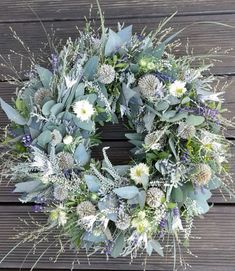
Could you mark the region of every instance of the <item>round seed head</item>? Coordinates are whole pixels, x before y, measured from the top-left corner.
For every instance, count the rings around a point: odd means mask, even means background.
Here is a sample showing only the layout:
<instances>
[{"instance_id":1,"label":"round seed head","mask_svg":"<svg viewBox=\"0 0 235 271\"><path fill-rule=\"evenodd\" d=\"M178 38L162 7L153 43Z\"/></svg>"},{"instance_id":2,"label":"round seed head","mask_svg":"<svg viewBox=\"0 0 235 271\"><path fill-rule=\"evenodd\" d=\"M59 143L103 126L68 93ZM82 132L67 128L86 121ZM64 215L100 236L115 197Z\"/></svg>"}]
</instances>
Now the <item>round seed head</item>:
<instances>
[{"instance_id":1,"label":"round seed head","mask_svg":"<svg viewBox=\"0 0 235 271\"><path fill-rule=\"evenodd\" d=\"M70 169L72 168L74 163L74 159L72 155L73 154L71 154L67 152L60 152L57 156L57 158L59 166L62 170L66 169Z\"/></svg>"},{"instance_id":2,"label":"round seed head","mask_svg":"<svg viewBox=\"0 0 235 271\"><path fill-rule=\"evenodd\" d=\"M193 177L193 182L198 184L200 186L208 184L212 176L212 172L210 166L206 164L201 163L197 165L194 173L192 177Z\"/></svg>"},{"instance_id":3,"label":"round seed head","mask_svg":"<svg viewBox=\"0 0 235 271\"><path fill-rule=\"evenodd\" d=\"M162 190L156 187L153 187L148 189L146 197L146 201L149 206L153 208L158 208L162 203L162 198L164 198L164 194Z\"/></svg>"},{"instance_id":4,"label":"round seed head","mask_svg":"<svg viewBox=\"0 0 235 271\"><path fill-rule=\"evenodd\" d=\"M113 82L115 78L116 73L115 72L114 68L112 66L107 64L102 64L104 65L101 65L98 71L98 79L101 83L105 84L109 84Z\"/></svg>"},{"instance_id":5,"label":"round seed head","mask_svg":"<svg viewBox=\"0 0 235 271\"><path fill-rule=\"evenodd\" d=\"M81 202L77 207L77 214L78 214L80 219L81 219L87 216L95 215L96 213L96 209L94 205L89 201L83 201L85 202Z\"/></svg>"},{"instance_id":6,"label":"round seed head","mask_svg":"<svg viewBox=\"0 0 235 271\"><path fill-rule=\"evenodd\" d=\"M37 90L34 95L34 102L35 104L40 106L41 107L44 103L45 100L43 100L47 97L52 97L52 94L50 90L43 88L41 88Z\"/></svg>"}]
</instances>

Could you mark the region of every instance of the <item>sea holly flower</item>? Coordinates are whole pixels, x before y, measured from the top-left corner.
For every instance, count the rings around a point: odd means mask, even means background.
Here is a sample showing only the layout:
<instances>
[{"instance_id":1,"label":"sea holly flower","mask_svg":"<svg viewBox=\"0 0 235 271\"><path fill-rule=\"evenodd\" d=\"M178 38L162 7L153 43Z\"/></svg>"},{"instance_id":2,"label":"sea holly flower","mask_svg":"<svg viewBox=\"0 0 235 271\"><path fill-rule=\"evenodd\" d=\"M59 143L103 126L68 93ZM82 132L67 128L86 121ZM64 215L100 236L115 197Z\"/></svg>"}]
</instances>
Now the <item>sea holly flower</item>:
<instances>
[{"instance_id":1,"label":"sea holly flower","mask_svg":"<svg viewBox=\"0 0 235 271\"><path fill-rule=\"evenodd\" d=\"M185 86L186 84L186 82L175 80L177 81L175 81L171 84L169 86L169 92L171 95L179 98L184 95L184 94L187 90Z\"/></svg>"},{"instance_id":2,"label":"sea holly flower","mask_svg":"<svg viewBox=\"0 0 235 271\"><path fill-rule=\"evenodd\" d=\"M160 81L155 75L151 74L146 74L148 75L145 75L139 79L138 85L140 89L140 93L147 99L155 99L157 98L157 94L161 92L163 88L163 84Z\"/></svg>"},{"instance_id":3,"label":"sea holly flower","mask_svg":"<svg viewBox=\"0 0 235 271\"><path fill-rule=\"evenodd\" d=\"M149 206L153 208L157 208L162 204L162 200L163 200L165 195L164 194L162 190L156 187L152 187L147 190L146 201Z\"/></svg>"},{"instance_id":4,"label":"sea holly flower","mask_svg":"<svg viewBox=\"0 0 235 271\"><path fill-rule=\"evenodd\" d=\"M136 184L145 184L147 180L148 182L149 176L149 168L146 164L142 163L139 163L139 164L135 166L130 169L130 175L131 179L135 181Z\"/></svg>"},{"instance_id":5,"label":"sea holly flower","mask_svg":"<svg viewBox=\"0 0 235 271\"><path fill-rule=\"evenodd\" d=\"M92 116L95 112L95 111L92 104L89 101L85 100L80 100L82 101L77 101L73 106L73 110L77 117L82 121L86 121L90 120Z\"/></svg>"},{"instance_id":6,"label":"sea holly flower","mask_svg":"<svg viewBox=\"0 0 235 271\"><path fill-rule=\"evenodd\" d=\"M85 218L83 217L94 216L96 213L96 209L94 205L89 201L84 201L80 203L77 207L77 213L80 219Z\"/></svg>"},{"instance_id":7,"label":"sea holly flower","mask_svg":"<svg viewBox=\"0 0 235 271\"><path fill-rule=\"evenodd\" d=\"M114 68L113 67L113 66L106 64L102 64L104 65L101 65L98 71L98 79L101 83L105 84L109 84L113 82L115 78L116 73Z\"/></svg>"},{"instance_id":8,"label":"sea holly flower","mask_svg":"<svg viewBox=\"0 0 235 271\"><path fill-rule=\"evenodd\" d=\"M67 152L61 152L57 155L57 159L59 167L63 170L64 169L69 169L73 167L74 163L74 159L72 155L73 154L71 154Z\"/></svg>"},{"instance_id":9,"label":"sea holly flower","mask_svg":"<svg viewBox=\"0 0 235 271\"><path fill-rule=\"evenodd\" d=\"M40 88L35 92L34 97L34 101L35 105L38 105L40 107L43 105L46 99L47 98L51 98L52 96L52 94L50 90L45 88Z\"/></svg>"},{"instance_id":10,"label":"sea holly flower","mask_svg":"<svg viewBox=\"0 0 235 271\"><path fill-rule=\"evenodd\" d=\"M180 123L179 124L178 129L178 133L179 137L181 137L183 139L189 139L193 137L195 135L196 131L195 127L192 125L187 124L187 123L182 122Z\"/></svg>"},{"instance_id":11,"label":"sea holly flower","mask_svg":"<svg viewBox=\"0 0 235 271\"><path fill-rule=\"evenodd\" d=\"M193 182L198 184L200 186L207 185L208 183L211 179L212 175L212 171L209 165L201 163L197 165L192 176Z\"/></svg>"}]
</instances>

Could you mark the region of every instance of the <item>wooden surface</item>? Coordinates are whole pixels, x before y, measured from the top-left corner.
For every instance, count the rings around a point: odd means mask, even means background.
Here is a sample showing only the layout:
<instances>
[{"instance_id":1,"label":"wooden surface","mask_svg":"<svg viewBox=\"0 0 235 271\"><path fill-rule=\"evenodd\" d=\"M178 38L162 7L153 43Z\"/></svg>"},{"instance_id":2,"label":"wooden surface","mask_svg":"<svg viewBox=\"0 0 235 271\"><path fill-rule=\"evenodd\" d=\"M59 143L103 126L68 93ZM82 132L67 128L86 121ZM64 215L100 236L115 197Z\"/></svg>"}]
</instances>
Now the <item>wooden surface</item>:
<instances>
[{"instance_id":1,"label":"wooden surface","mask_svg":"<svg viewBox=\"0 0 235 271\"><path fill-rule=\"evenodd\" d=\"M19 67L19 58L9 51L13 50L19 52L24 51L12 37L9 29L10 25L18 34L35 55L38 55L46 39L45 35L38 19L29 8L30 5L43 22L49 33L52 27L60 38L65 39L69 37L75 38L77 34L75 26L84 26L84 16L89 17L90 3L96 4L94 0L31 0L27 1L15 0L1 0L0 17L0 52L5 58L10 53L13 64ZM177 14L170 24L173 28L178 29L195 22L212 21L227 23L235 26L235 0L147 0L143 1L137 0L102 0L100 2L105 13L107 25L114 27L117 21L124 21L128 24L133 24L135 31L140 31L145 24L148 29L153 29L160 20L178 10ZM211 271L235 271L235 235L234 231L235 217L235 202L229 199L225 202L219 191L215 191L211 201L214 206L204 219L197 219L193 234L194 238L191 243L191 250L198 258L185 254L186 261L192 265L192 271L200 270ZM12 193L13 186L4 180L0 187L0 259L16 244L16 240L12 239L18 227L24 227L19 217L28 220L30 215L40 222L45 222L45 217L37 213L32 213L32 206L19 204L16 195ZM235 28L226 28L210 24L195 24L180 35L183 43L190 39L190 47L194 48L195 54L205 54L213 47L221 47L221 52L235 46ZM89 261L82 250L78 256L81 265L74 265L78 270L143 270L143 257L138 258L130 266L129 259L117 259L106 262L104 256L100 255L91 256ZM130 145L125 139L125 129L123 125L108 125L101 129L102 133L104 146L111 146L112 154L111 160L116 164L128 161ZM225 116L234 117L235 113L235 52L231 51L228 56L221 56L220 60L213 69L213 73L223 77L231 83L227 90L225 104L229 111ZM26 244L16 249L0 266L0 270L15 270L31 268L41 253L48 247L48 243L41 243L34 255L30 252L31 244ZM59 259L57 263L53 263L56 252L56 248L49 248L36 266L37 270L69 270L76 255L67 248L65 253ZM148 258L147 270L172 270L171 259L167 262L156 256ZM0 96L9 101L15 90L13 86L7 84L1 75L0 80ZM231 140L235 139L235 129L230 129L226 134ZM6 117L0 111L0 121L1 127L7 123ZM235 161L234 156L231 160L231 171L235 173ZM100 148L93 151L94 157L100 157ZM96 11L94 7L91 18L97 21ZM184 55L184 47L182 46L177 54ZM5 68L0 67L0 74L8 72ZM23 69L27 69L28 63L24 60ZM53 237L49 236L49 244ZM231 153L235 152L234 146ZM26 260L24 257L29 253ZM24 78L24 71L21 77Z\"/></svg>"}]
</instances>

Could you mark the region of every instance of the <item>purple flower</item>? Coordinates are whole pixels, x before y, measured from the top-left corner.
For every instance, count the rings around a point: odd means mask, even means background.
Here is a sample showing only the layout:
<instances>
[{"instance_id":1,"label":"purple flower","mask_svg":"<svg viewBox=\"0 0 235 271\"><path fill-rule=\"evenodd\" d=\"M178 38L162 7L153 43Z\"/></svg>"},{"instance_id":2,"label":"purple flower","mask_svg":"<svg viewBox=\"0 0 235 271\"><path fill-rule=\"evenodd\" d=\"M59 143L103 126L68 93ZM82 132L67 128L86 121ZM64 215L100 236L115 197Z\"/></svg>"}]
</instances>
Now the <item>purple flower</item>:
<instances>
[{"instance_id":1,"label":"purple flower","mask_svg":"<svg viewBox=\"0 0 235 271\"><path fill-rule=\"evenodd\" d=\"M156 71L154 74L156 75L159 80L165 82L165 81L169 82L173 82L176 80L174 78L166 74Z\"/></svg>"},{"instance_id":2,"label":"purple flower","mask_svg":"<svg viewBox=\"0 0 235 271\"><path fill-rule=\"evenodd\" d=\"M31 135L24 135L22 138L22 142L25 147L29 147L30 146L32 142L32 138Z\"/></svg>"},{"instance_id":3,"label":"purple flower","mask_svg":"<svg viewBox=\"0 0 235 271\"><path fill-rule=\"evenodd\" d=\"M53 53L51 55L51 61L53 72L56 72L58 69L58 58L57 54Z\"/></svg>"},{"instance_id":4,"label":"purple flower","mask_svg":"<svg viewBox=\"0 0 235 271\"><path fill-rule=\"evenodd\" d=\"M45 208L41 205L37 204L32 207L33 212L42 212L44 209Z\"/></svg>"},{"instance_id":5,"label":"purple flower","mask_svg":"<svg viewBox=\"0 0 235 271\"><path fill-rule=\"evenodd\" d=\"M180 208L177 207L173 208L173 216L175 217L179 217L180 215L179 209Z\"/></svg>"}]
</instances>

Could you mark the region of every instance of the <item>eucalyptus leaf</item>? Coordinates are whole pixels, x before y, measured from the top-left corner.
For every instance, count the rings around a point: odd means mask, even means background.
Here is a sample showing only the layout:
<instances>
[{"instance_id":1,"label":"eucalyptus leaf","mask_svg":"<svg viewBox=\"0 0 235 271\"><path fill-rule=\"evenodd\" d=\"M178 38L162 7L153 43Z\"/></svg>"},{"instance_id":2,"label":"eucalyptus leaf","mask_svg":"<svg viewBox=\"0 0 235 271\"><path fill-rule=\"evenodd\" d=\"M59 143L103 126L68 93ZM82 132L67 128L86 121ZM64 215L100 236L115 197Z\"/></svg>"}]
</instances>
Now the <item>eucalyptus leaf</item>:
<instances>
[{"instance_id":1,"label":"eucalyptus leaf","mask_svg":"<svg viewBox=\"0 0 235 271\"><path fill-rule=\"evenodd\" d=\"M101 185L100 181L99 180L96 176L92 175L89 175L85 174L84 177L84 179L87 185L90 192L98 192Z\"/></svg>"},{"instance_id":2,"label":"eucalyptus leaf","mask_svg":"<svg viewBox=\"0 0 235 271\"><path fill-rule=\"evenodd\" d=\"M53 100L50 100L48 101L44 104L42 108L42 112L44 116L49 116L51 112L51 110L50 112L51 108L57 103Z\"/></svg>"},{"instance_id":3,"label":"eucalyptus leaf","mask_svg":"<svg viewBox=\"0 0 235 271\"><path fill-rule=\"evenodd\" d=\"M21 116L19 112L18 112L12 107L8 104L1 98L0 99L0 104L2 109L6 114L9 120L10 120L16 123L17 124L21 125L25 125L27 122L27 120L22 116Z\"/></svg>"},{"instance_id":4,"label":"eucalyptus leaf","mask_svg":"<svg viewBox=\"0 0 235 271\"><path fill-rule=\"evenodd\" d=\"M121 231L115 241L114 245L112 249L111 256L115 258L121 255L122 252L125 245L125 238L123 233Z\"/></svg>"},{"instance_id":5,"label":"eucalyptus leaf","mask_svg":"<svg viewBox=\"0 0 235 271\"><path fill-rule=\"evenodd\" d=\"M37 141L38 145L39 145L43 148L45 148L46 144L48 144L52 139L52 135L51 131L47 130L43 131L37 138Z\"/></svg>"},{"instance_id":6,"label":"eucalyptus leaf","mask_svg":"<svg viewBox=\"0 0 235 271\"><path fill-rule=\"evenodd\" d=\"M135 197L139 192L138 188L135 186L126 186L124 187L116 188L112 191L120 197L126 199L131 199Z\"/></svg>"},{"instance_id":7,"label":"eucalyptus leaf","mask_svg":"<svg viewBox=\"0 0 235 271\"><path fill-rule=\"evenodd\" d=\"M156 240L151 240L149 241L154 250L161 256L164 257L163 249L159 242Z\"/></svg>"},{"instance_id":8,"label":"eucalyptus leaf","mask_svg":"<svg viewBox=\"0 0 235 271\"><path fill-rule=\"evenodd\" d=\"M89 79L89 81L93 80L97 72L98 67L99 63L99 57L97 56L92 56L85 65L84 68L83 76L87 78L88 81Z\"/></svg>"},{"instance_id":9,"label":"eucalyptus leaf","mask_svg":"<svg viewBox=\"0 0 235 271\"><path fill-rule=\"evenodd\" d=\"M143 209L145 205L146 197L146 193L143 189L142 191L140 191L137 197L138 197L138 201L141 209Z\"/></svg>"},{"instance_id":10,"label":"eucalyptus leaf","mask_svg":"<svg viewBox=\"0 0 235 271\"><path fill-rule=\"evenodd\" d=\"M75 90L75 98L77 98L84 95L85 88L85 84L83 83L78 83L80 84L76 84L74 87L73 85L73 89Z\"/></svg>"},{"instance_id":11,"label":"eucalyptus leaf","mask_svg":"<svg viewBox=\"0 0 235 271\"><path fill-rule=\"evenodd\" d=\"M64 106L62 103L58 103L54 105L53 105L50 110L51 115L55 116L59 114L63 110Z\"/></svg>"},{"instance_id":12,"label":"eucalyptus leaf","mask_svg":"<svg viewBox=\"0 0 235 271\"><path fill-rule=\"evenodd\" d=\"M29 193L33 191L39 186L43 183L39 180L31 180L33 181L28 181L15 184L15 188L13 192L17 193L21 192L19 193Z\"/></svg>"},{"instance_id":13,"label":"eucalyptus leaf","mask_svg":"<svg viewBox=\"0 0 235 271\"><path fill-rule=\"evenodd\" d=\"M123 43L129 43L131 41L132 35L132 25L130 25L126 27L119 31L117 34L121 39Z\"/></svg>"},{"instance_id":14,"label":"eucalyptus leaf","mask_svg":"<svg viewBox=\"0 0 235 271\"><path fill-rule=\"evenodd\" d=\"M85 147L81 142L76 149L74 155L74 157L77 162L80 166L84 166L85 165L89 162L90 158L90 154L86 149Z\"/></svg>"},{"instance_id":15,"label":"eucalyptus leaf","mask_svg":"<svg viewBox=\"0 0 235 271\"><path fill-rule=\"evenodd\" d=\"M206 119L202 116L193 115L189 115L186 120L187 123L191 125L197 126L202 124L205 120Z\"/></svg>"},{"instance_id":16,"label":"eucalyptus leaf","mask_svg":"<svg viewBox=\"0 0 235 271\"><path fill-rule=\"evenodd\" d=\"M175 202L179 202L179 203L184 201L184 194L181 188L179 187L175 188L173 187L171 194L171 200Z\"/></svg>"},{"instance_id":17,"label":"eucalyptus leaf","mask_svg":"<svg viewBox=\"0 0 235 271\"><path fill-rule=\"evenodd\" d=\"M50 84L53 76L52 72L45 68L38 65L36 65L36 69L40 79L44 87L49 89L50 88Z\"/></svg>"},{"instance_id":18,"label":"eucalyptus leaf","mask_svg":"<svg viewBox=\"0 0 235 271\"><path fill-rule=\"evenodd\" d=\"M109 56L113 53L114 53L119 50L123 43L122 38L116 33L110 29L109 28L108 39L105 46L105 56Z\"/></svg>"},{"instance_id":19,"label":"eucalyptus leaf","mask_svg":"<svg viewBox=\"0 0 235 271\"><path fill-rule=\"evenodd\" d=\"M166 101L160 101L156 104L155 109L158 111L163 111L168 109L169 107L169 103Z\"/></svg>"}]
</instances>

